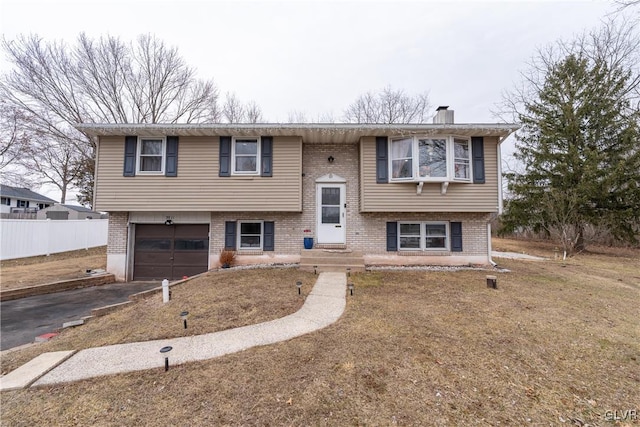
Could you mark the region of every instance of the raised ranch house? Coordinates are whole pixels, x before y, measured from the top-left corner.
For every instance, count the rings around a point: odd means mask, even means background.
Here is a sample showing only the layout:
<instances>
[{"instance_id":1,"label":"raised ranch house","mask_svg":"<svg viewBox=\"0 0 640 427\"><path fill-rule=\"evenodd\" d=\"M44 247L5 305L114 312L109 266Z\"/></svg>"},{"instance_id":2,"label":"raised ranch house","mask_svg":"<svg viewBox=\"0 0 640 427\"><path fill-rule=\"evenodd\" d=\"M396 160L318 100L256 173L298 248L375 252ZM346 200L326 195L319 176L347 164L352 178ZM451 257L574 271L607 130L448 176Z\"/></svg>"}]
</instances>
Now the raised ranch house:
<instances>
[{"instance_id":1,"label":"raised ranch house","mask_svg":"<svg viewBox=\"0 0 640 427\"><path fill-rule=\"evenodd\" d=\"M518 127L511 124L453 124L453 111L440 107L432 124L84 124L76 128L96 138L97 150L94 209L109 212L109 228L107 269L120 280L176 279L218 267L219 252L225 248L235 249L238 264L301 262L307 252L302 245L304 237L314 238L314 248L357 253L366 265L458 265L490 263L490 218L501 210L500 143Z\"/></svg>"}]
</instances>

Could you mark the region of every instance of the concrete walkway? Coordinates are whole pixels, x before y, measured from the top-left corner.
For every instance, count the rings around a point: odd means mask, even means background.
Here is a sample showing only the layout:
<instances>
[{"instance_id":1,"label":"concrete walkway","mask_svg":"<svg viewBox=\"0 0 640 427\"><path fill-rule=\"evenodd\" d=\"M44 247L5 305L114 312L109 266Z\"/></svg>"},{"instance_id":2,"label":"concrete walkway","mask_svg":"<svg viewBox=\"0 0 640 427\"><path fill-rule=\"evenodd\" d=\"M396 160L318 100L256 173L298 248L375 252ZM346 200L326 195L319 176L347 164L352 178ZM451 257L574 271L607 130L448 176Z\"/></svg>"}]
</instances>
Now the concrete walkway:
<instances>
[{"instance_id":1,"label":"concrete walkway","mask_svg":"<svg viewBox=\"0 0 640 427\"><path fill-rule=\"evenodd\" d=\"M547 259L541 257L518 253L512 252L506 252L492 251L492 257L511 259L517 259L535 261L544 261Z\"/></svg>"},{"instance_id":2,"label":"concrete walkway","mask_svg":"<svg viewBox=\"0 0 640 427\"><path fill-rule=\"evenodd\" d=\"M32 384L38 386L74 381L101 376L148 369L162 369L165 360L158 350L168 345L174 347L168 354L170 365L209 359L255 347L288 340L323 328L335 322L343 314L346 304L346 274L325 272L320 274L311 292L307 297L302 308L295 313L280 319L248 326L202 335L98 347L79 351L43 375L40 371L34 379L24 378L26 374L23 370L21 380L10 377L22 367L0 379L0 390L9 388L4 383L23 384Z\"/></svg>"}]
</instances>

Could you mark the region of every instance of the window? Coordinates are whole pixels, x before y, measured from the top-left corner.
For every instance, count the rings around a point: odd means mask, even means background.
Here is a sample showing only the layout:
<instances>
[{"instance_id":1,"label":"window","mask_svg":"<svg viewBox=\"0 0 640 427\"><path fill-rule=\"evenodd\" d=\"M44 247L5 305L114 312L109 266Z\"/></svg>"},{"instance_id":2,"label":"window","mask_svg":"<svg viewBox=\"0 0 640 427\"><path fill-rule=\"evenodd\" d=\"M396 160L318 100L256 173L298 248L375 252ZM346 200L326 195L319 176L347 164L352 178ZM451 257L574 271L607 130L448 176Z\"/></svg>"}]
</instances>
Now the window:
<instances>
[{"instance_id":1,"label":"window","mask_svg":"<svg viewBox=\"0 0 640 427\"><path fill-rule=\"evenodd\" d=\"M18 199L16 203L16 207L21 208L28 208L29 206L29 201L21 200Z\"/></svg>"},{"instance_id":2,"label":"window","mask_svg":"<svg viewBox=\"0 0 640 427\"><path fill-rule=\"evenodd\" d=\"M244 249L253 250L262 250L263 234L263 222L240 222L239 224L238 246L240 250Z\"/></svg>"},{"instance_id":3,"label":"window","mask_svg":"<svg viewBox=\"0 0 640 427\"><path fill-rule=\"evenodd\" d=\"M166 151L166 143L164 138L139 138L138 151L137 172L143 174L163 174L164 172L165 157Z\"/></svg>"},{"instance_id":4,"label":"window","mask_svg":"<svg viewBox=\"0 0 640 427\"><path fill-rule=\"evenodd\" d=\"M1 204L3 205L10 206L10 203L11 199L6 197L1 197Z\"/></svg>"},{"instance_id":5,"label":"window","mask_svg":"<svg viewBox=\"0 0 640 427\"><path fill-rule=\"evenodd\" d=\"M437 139L433 138L426 139L418 139L419 155L419 177L423 178L436 177L447 177L447 172L446 139L441 138Z\"/></svg>"},{"instance_id":6,"label":"window","mask_svg":"<svg viewBox=\"0 0 640 427\"><path fill-rule=\"evenodd\" d=\"M232 158L233 172L235 174L258 174L260 170L259 164L260 154L260 138L254 137L249 138L234 138L232 149L233 160Z\"/></svg>"},{"instance_id":7,"label":"window","mask_svg":"<svg viewBox=\"0 0 640 427\"><path fill-rule=\"evenodd\" d=\"M454 178L462 180L470 180L470 144L468 140L464 139L454 138Z\"/></svg>"},{"instance_id":8,"label":"window","mask_svg":"<svg viewBox=\"0 0 640 427\"><path fill-rule=\"evenodd\" d=\"M471 177L470 163L471 155L470 142L468 138L464 138L448 136L438 136L434 137L405 137L390 140L390 155L391 181L431 181L442 182L455 180L470 181Z\"/></svg>"},{"instance_id":9,"label":"window","mask_svg":"<svg viewBox=\"0 0 640 427\"><path fill-rule=\"evenodd\" d=\"M403 138L405 139L391 140L391 151L392 177L395 179L404 179L413 177L413 170L412 161L413 157L412 153L413 141L411 138Z\"/></svg>"},{"instance_id":10,"label":"window","mask_svg":"<svg viewBox=\"0 0 640 427\"><path fill-rule=\"evenodd\" d=\"M416 222L414 223L402 222L398 224L398 248L401 250L421 251L436 250L448 250L448 223L444 222Z\"/></svg>"}]
</instances>

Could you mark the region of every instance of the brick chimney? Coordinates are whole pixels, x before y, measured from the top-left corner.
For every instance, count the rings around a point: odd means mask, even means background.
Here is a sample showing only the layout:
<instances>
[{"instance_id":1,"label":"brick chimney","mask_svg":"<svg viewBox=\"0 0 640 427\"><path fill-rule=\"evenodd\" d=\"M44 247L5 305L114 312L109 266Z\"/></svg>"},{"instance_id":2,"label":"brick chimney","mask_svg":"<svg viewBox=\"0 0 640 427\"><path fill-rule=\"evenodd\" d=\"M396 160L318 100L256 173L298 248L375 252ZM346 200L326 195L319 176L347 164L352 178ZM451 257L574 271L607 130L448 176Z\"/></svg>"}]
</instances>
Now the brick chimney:
<instances>
[{"instance_id":1,"label":"brick chimney","mask_svg":"<svg viewBox=\"0 0 640 427\"><path fill-rule=\"evenodd\" d=\"M436 111L436 115L433 118L433 124L454 124L454 111L448 109L448 106L439 106Z\"/></svg>"}]
</instances>

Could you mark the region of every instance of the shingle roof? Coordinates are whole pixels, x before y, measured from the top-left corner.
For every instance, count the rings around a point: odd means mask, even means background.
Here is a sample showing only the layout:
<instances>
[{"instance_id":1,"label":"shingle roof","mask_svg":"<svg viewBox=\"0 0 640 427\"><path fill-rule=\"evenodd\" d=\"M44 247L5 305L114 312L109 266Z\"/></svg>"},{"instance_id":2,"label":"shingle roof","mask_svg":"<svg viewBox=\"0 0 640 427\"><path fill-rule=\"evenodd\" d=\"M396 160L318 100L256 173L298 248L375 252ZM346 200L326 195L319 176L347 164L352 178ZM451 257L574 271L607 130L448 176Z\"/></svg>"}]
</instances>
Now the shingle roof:
<instances>
[{"instance_id":1,"label":"shingle roof","mask_svg":"<svg viewBox=\"0 0 640 427\"><path fill-rule=\"evenodd\" d=\"M47 197L32 191L26 188L22 188L14 187L9 186L0 184L0 194L2 197L6 197L34 201L52 203L56 203L56 201Z\"/></svg>"},{"instance_id":2,"label":"shingle roof","mask_svg":"<svg viewBox=\"0 0 640 427\"><path fill-rule=\"evenodd\" d=\"M99 213L88 208L81 206L65 204L61 205L67 208L78 212L97 213Z\"/></svg>"}]
</instances>

